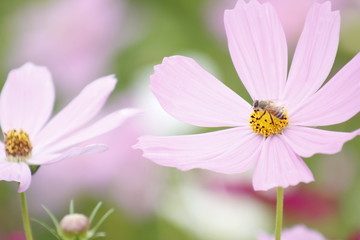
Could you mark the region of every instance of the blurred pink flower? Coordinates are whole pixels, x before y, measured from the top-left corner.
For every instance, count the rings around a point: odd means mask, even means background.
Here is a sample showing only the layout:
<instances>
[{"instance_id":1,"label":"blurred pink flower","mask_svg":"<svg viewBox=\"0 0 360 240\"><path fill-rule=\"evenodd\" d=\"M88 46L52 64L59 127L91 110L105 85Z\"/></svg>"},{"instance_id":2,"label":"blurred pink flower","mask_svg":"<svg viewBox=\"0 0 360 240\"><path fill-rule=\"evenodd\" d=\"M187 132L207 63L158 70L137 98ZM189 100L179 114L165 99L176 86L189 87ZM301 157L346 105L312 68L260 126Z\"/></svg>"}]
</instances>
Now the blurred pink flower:
<instances>
[{"instance_id":1,"label":"blurred pink flower","mask_svg":"<svg viewBox=\"0 0 360 240\"><path fill-rule=\"evenodd\" d=\"M323 235L316 231L309 229L306 227L302 225L296 225L291 228L283 230L281 238L283 240L326 240L326 239ZM274 237L270 236L266 234L262 234L256 239L261 240L274 240Z\"/></svg>"},{"instance_id":2,"label":"blurred pink flower","mask_svg":"<svg viewBox=\"0 0 360 240\"><path fill-rule=\"evenodd\" d=\"M107 149L106 145L100 144L90 144L78 146L88 140L105 133L119 126L125 120L139 111L134 109L125 109L116 111L91 124L86 126L100 111L116 84L116 79L112 76L103 77L86 86L81 93L60 112L48 122L53 106L55 97L53 84L50 72L45 68L28 63L10 72L1 94L0 104L1 127L5 137L0 149L0 180L20 182L18 191L22 192L27 190L31 182L31 173L29 165L40 165L52 163L63 159L85 154L100 152Z\"/></svg>"},{"instance_id":3,"label":"blurred pink flower","mask_svg":"<svg viewBox=\"0 0 360 240\"><path fill-rule=\"evenodd\" d=\"M46 171L40 171L34 175L31 191L29 191L29 204L36 215L44 213L40 206L39 202L51 209L59 211L67 206L70 200L84 195L110 202L115 205L120 206L123 211L135 218L142 218L147 216L153 212L161 194L161 190L164 186L164 179L163 169L142 157L140 152L134 151L131 147L136 141L139 136L145 132L140 122L140 119L136 118L126 122L112 131L88 141L87 144L98 142L106 144L109 149L100 155L81 156L71 159L65 160L53 165L47 166ZM132 105L126 96L126 103L121 99L114 100L112 105L118 104L122 105Z\"/></svg>"},{"instance_id":4,"label":"blurred pink flower","mask_svg":"<svg viewBox=\"0 0 360 240\"><path fill-rule=\"evenodd\" d=\"M350 240L360 240L360 230L357 231L357 232L352 235L349 239Z\"/></svg>"},{"instance_id":5,"label":"blurred pink flower","mask_svg":"<svg viewBox=\"0 0 360 240\"><path fill-rule=\"evenodd\" d=\"M86 85L89 81L102 75L107 71L107 67L115 51L120 46L118 41L122 10L121 1L107 0L56 0L45 4L32 6L34 7L23 12L17 21L19 26L17 26L16 39L14 44L15 48L11 50L10 54L14 60L15 64L26 61L31 61L47 66L58 80L56 83L63 93L72 95L77 92Z\"/></svg>"},{"instance_id":6,"label":"blurred pink flower","mask_svg":"<svg viewBox=\"0 0 360 240\"><path fill-rule=\"evenodd\" d=\"M1 238L1 240L26 240L25 235L24 237L23 233L19 232L13 232L13 233L6 237L4 238L6 239Z\"/></svg>"},{"instance_id":7,"label":"blurred pink flower","mask_svg":"<svg viewBox=\"0 0 360 240\"><path fill-rule=\"evenodd\" d=\"M340 204L339 200L336 196L332 196L331 194L320 189L310 189L305 186L300 186L287 191L284 197L284 213L287 218L294 219L298 221L310 223L311 222L320 222L326 219L330 219L331 217L336 218L338 213ZM207 184L208 187L213 190L219 192L224 192L233 196L242 196L246 195L252 197L258 201L260 201L272 208L276 205L276 192L254 192L250 184L244 183L232 183L227 180L223 181L215 180Z\"/></svg>"},{"instance_id":8,"label":"blurred pink flower","mask_svg":"<svg viewBox=\"0 0 360 240\"><path fill-rule=\"evenodd\" d=\"M48 166L46 171L39 171L34 177L33 185L30 192L29 198L30 204L33 210L43 213L43 210L39 208L39 202L47 206L52 209L60 209L66 206L70 200L82 194L89 194L94 197L100 197L103 201L106 199L111 201L115 204L121 206L123 210L132 216L137 218L146 216L153 211L158 199L163 183L163 175L161 169L142 157L140 153L132 150L131 147L136 141L136 139L139 135L139 126L133 121L128 121L123 125L108 133L91 141L92 142L101 142L107 145L109 149L101 155L81 156L74 159L63 161L55 165ZM48 192L55 187L57 191Z\"/></svg>"},{"instance_id":9,"label":"blurred pink flower","mask_svg":"<svg viewBox=\"0 0 360 240\"><path fill-rule=\"evenodd\" d=\"M151 88L164 109L177 119L193 125L205 127L235 127L204 134L165 137L143 136L135 147L143 150L144 156L161 165L175 167L184 170L200 168L227 174L244 172L256 165L252 183L255 190L267 190L274 187L286 187L300 183L313 181L313 176L301 157L309 157L317 153L333 154L341 150L343 144L360 134L360 130L349 133L328 131L306 126L323 126L345 122L360 111L360 85L357 78L360 73L360 54L357 55L324 86L320 88L330 71L335 58L339 38L340 20L339 13L330 10L330 3L314 4L310 10L289 71L287 76L287 45L282 27L274 9L270 4L261 4L254 0L247 3L240 0L234 9L225 12L225 23L231 57L238 73L254 102L253 107L198 65L193 59L180 56L165 58L162 64L155 67L155 72L151 77Z\"/></svg>"}]
</instances>

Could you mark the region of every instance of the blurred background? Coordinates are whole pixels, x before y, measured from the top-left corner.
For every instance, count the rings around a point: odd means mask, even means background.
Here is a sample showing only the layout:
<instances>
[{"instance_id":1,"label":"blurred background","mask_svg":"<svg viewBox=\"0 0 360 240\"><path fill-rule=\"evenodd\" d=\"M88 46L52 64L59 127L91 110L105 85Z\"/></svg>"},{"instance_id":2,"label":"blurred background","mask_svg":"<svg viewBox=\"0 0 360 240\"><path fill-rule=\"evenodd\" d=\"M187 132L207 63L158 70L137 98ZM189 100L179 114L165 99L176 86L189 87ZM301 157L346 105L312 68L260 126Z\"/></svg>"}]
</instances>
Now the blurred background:
<instances>
[{"instance_id":1,"label":"blurred background","mask_svg":"<svg viewBox=\"0 0 360 240\"><path fill-rule=\"evenodd\" d=\"M249 102L250 98L237 76L228 52L223 24L223 11L234 7L235 0L39 0L16 1L0 1L0 79L2 85L11 69L16 68L28 61L47 66L52 73L57 93L56 112L64 106L88 83L104 75L115 74L119 81L104 113L119 108L131 106L145 109L145 114L133 119L117 129L93 141L109 144L110 149L106 153L66 160L56 164L41 167L35 175L31 186L27 193L32 217L51 224L50 220L40 205L45 205L60 219L67 213L70 200L74 198L76 211L89 215L99 200L104 202L100 215L112 207L115 211L100 229L107 233L107 239L142 240L254 240L260 232L272 232L274 227L275 197L274 191L254 192L251 183L251 173L227 176L199 170L185 172L159 166L142 157L140 151L131 149L138 136L146 134L167 135L196 133L213 130L196 128L177 121L163 111L148 88L153 66L160 63L164 57L174 55L186 55L194 59ZM346 144L341 153L332 156L318 155L305 160L315 175L315 182L285 189L285 227L300 223L322 232L328 239L360 240L360 137ZM340 9L342 19L340 45L331 76L336 72L360 50L360 0L332 0L333 9ZM16 184L0 181L0 240L23 240L22 225ZM275 6L285 29L291 55L301 31L307 11L315 0L267 0ZM356 116L346 123L325 128L340 131L352 131L359 127L360 117ZM33 222L34 237L38 240L49 240L55 238L38 224Z\"/></svg>"}]
</instances>

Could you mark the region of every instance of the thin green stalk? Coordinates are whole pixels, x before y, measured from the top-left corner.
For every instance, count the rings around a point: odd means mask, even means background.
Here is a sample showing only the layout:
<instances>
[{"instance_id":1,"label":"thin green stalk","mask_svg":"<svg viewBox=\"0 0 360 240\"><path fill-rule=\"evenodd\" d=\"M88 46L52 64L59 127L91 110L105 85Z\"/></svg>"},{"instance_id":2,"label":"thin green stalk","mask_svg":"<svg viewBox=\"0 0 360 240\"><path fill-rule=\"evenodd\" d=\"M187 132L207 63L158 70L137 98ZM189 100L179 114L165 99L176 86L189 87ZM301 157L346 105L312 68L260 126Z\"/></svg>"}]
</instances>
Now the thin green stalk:
<instances>
[{"instance_id":1,"label":"thin green stalk","mask_svg":"<svg viewBox=\"0 0 360 240\"><path fill-rule=\"evenodd\" d=\"M284 190L282 187L278 187L277 190L277 198L276 213L275 232L275 240L281 240L282 225L283 219L283 204L284 194Z\"/></svg>"},{"instance_id":2,"label":"thin green stalk","mask_svg":"<svg viewBox=\"0 0 360 240\"><path fill-rule=\"evenodd\" d=\"M25 192L21 192L20 195L21 206L23 222L26 239L27 240L33 240L31 226L30 224L28 210L26 196Z\"/></svg>"}]
</instances>

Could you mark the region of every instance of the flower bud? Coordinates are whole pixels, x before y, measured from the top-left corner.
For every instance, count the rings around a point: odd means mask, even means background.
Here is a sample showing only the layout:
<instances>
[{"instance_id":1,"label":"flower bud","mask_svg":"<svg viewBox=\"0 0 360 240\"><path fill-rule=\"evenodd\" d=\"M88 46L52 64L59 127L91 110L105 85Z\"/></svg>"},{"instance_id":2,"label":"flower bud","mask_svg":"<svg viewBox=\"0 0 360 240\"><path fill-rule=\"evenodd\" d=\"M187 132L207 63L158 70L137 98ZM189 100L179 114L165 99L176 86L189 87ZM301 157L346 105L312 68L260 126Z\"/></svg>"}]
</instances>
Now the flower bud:
<instances>
[{"instance_id":1,"label":"flower bud","mask_svg":"<svg viewBox=\"0 0 360 240\"><path fill-rule=\"evenodd\" d=\"M73 214L69 214L64 216L62 220L60 222L60 227L62 232L69 235L76 235L81 234L86 232L89 226L89 222L88 217L82 214L74 213Z\"/></svg>"}]
</instances>

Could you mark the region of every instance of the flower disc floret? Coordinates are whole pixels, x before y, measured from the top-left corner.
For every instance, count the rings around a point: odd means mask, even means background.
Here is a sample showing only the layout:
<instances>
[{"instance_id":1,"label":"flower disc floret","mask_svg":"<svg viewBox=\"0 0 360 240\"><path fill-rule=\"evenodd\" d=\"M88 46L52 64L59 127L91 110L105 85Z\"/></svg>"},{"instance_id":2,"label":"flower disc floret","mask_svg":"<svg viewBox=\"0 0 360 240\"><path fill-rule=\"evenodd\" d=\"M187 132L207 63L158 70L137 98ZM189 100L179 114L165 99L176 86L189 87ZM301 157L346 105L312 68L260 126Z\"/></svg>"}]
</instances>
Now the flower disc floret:
<instances>
[{"instance_id":1,"label":"flower disc floret","mask_svg":"<svg viewBox=\"0 0 360 240\"><path fill-rule=\"evenodd\" d=\"M249 120L251 129L256 133L259 134L263 135L264 137L268 137L268 136L277 134L281 134L283 130L288 124L289 123L288 118L286 113L283 113L283 117L282 119L278 118L268 111L260 111L254 110L251 115Z\"/></svg>"},{"instance_id":2,"label":"flower disc floret","mask_svg":"<svg viewBox=\"0 0 360 240\"><path fill-rule=\"evenodd\" d=\"M18 130L12 129L5 133L4 134L4 140L5 150L7 158L8 161L13 162L25 162L27 158L31 157L32 146L28 133L26 132L22 129Z\"/></svg>"}]
</instances>

